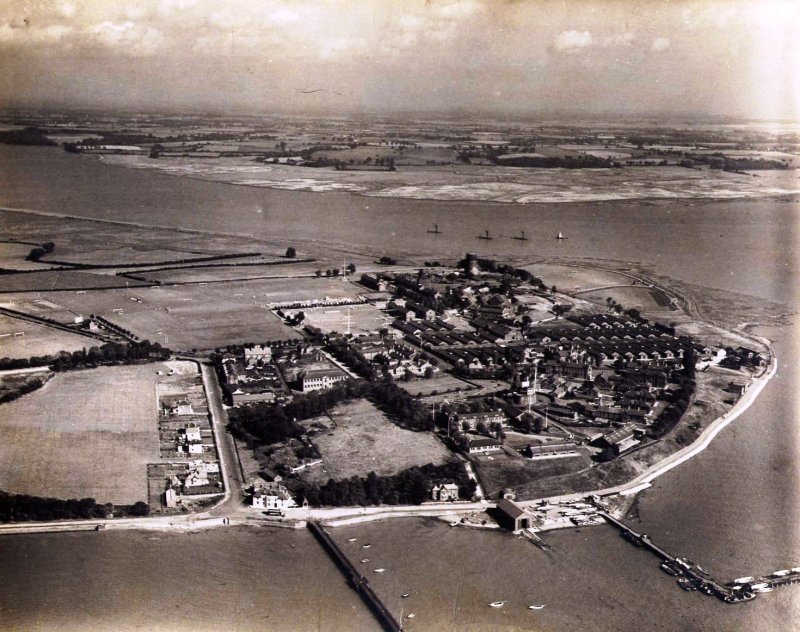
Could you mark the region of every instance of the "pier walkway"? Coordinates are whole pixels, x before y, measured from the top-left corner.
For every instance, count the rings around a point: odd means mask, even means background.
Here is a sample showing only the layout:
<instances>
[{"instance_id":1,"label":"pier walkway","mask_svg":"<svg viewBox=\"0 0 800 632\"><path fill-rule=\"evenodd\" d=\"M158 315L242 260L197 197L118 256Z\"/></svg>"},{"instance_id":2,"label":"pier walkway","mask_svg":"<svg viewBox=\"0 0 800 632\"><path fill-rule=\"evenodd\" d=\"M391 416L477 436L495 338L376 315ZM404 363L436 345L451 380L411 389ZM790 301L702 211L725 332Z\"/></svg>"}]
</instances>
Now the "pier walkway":
<instances>
[{"instance_id":1,"label":"pier walkway","mask_svg":"<svg viewBox=\"0 0 800 632\"><path fill-rule=\"evenodd\" d=\"M696 590L708 595L714 596L728 603L735 603L754 599L758 593L770 592L774 588L800 582L800 566L787 570L780 570L760 578L744 577L725 584L715 579L699 566L685 558L674 557L653 542L647 534L638 533L613 516L604 511L597 512L611 525L619 529L623 536L636 545L647 549L662 560L662 569L669 574L678 578L678 584L685 590L692 591Z\"/></svg>"},{"instance_id":2,"label":"pier walkway","mask_svg":"<svg viewBox=\"0 0 800 632\"><path fill-rule=\"evenodd\" d=\"M326 531L317 522L309 521L308 527L331 556L353 586L360 594L385 629L390 632L401 632L402 624L398 622L369 584L368 579L357 570Z\"/></svg>"}]
</instances>

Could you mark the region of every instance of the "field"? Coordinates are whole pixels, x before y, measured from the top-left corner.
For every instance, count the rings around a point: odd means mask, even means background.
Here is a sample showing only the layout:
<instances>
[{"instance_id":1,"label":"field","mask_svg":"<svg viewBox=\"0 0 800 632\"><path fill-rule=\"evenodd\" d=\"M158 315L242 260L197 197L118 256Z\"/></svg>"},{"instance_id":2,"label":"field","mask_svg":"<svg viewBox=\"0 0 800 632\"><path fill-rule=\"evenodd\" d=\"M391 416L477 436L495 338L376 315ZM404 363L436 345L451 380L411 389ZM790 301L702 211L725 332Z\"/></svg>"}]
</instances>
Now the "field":
<instances>
[{"instance_id":1,"label":"field","mask_svg":"<svg viewBox=\"0 0 800 632\"><path fill-rule=\"evenodd\" d=\"M271 277L277 278L301 275L312 277L319 264L313 263L282 263L278 265L268 262L258 265L230 265L235 262L239 263L238 259L219 266L207 264L197 267L183 266L179 269L159 270L151 272L146 270L127 270L130 274L141 276L153 281L157 280L164 284L188 282L238 280L243 279Z\"/></svg>"},{"instance_id":2,"label":"field","mask_svg":"<svg viewBox=\"0 0 800 632\"><path fill-rule=\"evenodd\" d=\"M655 311L663 311L669 307L669 300L663 292L642 286L637 287L620 287L578 294L580 298L597 303L605 305L606 299L610 297L625 308L634 308L644 313L651 313Z\"/></svg>"},{"instance_id":3,"label":"field","mask_svg":"<svg viewBox=\"0 0 800 632\"><path fill-rule=\"evenodd\" d=\"M529 266L525 268L542 279L547 287L555 285L558 290L568 293L580 290L588 290L593 288L614 285L628 284L632 281L625 276L609 271L601 270L594 268L577 267L555 264L544 263Z\"/></svg>"},{"instance_id":4,"label":"field","mask_svg":"<svg viewBox=\"0 0 800 632\"><path fill-rule=\"evenodd\" d=\"M0 358L28 358L34 356L50 355L62 351L74 351L97 344L90 338L57 330L40 324L14 319L0 314ZM21 333L25 335L14 335Z\"/></svg>"},{"instance_id":5,"label":"field","mask_svg":"<svg viewBox=\"0 0 800 632\"><path fill-rule=\"evenodd\" d=\"M411 467L430 463L439 464L447 462L451 454L432 434L401 429L387 419L382 413L366 400L360 400L336 408L332 413L334 424L331 430L321 432L311 439L322 455L324 465L309 469L304 476L322 483L330 478L339 479L355 476L366 476L371 470L380 475L390 475ZM325 425L331 425L330 420L326 417L319 421Z\"/></svg>"},{"instance_id":6,"label":"field","mask_svg":"<svg viewBox=\"0 0 800 632\"><path fill-rule=\"evenodd\" d=\"M478 457L478 474L486 496L495 499L504 488L512 488L523 500L532 497L526 492L526 488L533 481L540 484L545 479L567 475L588 467L590 463L588 456L547 460L534 462L525 458L513 458L504 453L493 453L490 460L485 456Z\"/></svg>"},{"instance_id":7,"label":"field","mask_svg":"<svg viewBox=\"0 0 800 632\"><path fill-rule=\"evenodd\" d=\"M64 322L71 321L72 314L99 315L133 332L141 338L159 342L175 349L206 349L231 344L293 338L300 336L270 311L268 304L296 300L355 297L360 290L354 285L341 279L303 278L299 279L269 279L240 282L152 286L102 291L52 293L45 302L31 295L8 295L1 298L18 310L47 316Z\"/></svg>"},{"instance_id":8,"label":"field","mask_svg":"<svg viewBox=\"0 0 800 632\"><path fill-rule=\"evenodd\" d=\"M350 321L350 332L356 335L377 331L386 326L387 320L385 314L372 305L338 306L333 306L299 310L305 314L305 322L319 328L326 333L334 331L341 333L346 332L348 327L348 312Z\"/></svg>"},{"instance_id":9,"label":"field","mask_svg":"<svg viewBox=\"0 0 800 632\"><path fill-rule=\"evenodd\" d=\"M111 367L60 373L39 390L0 408L0 490L61 498L93 497L100 502L128 504L147 499L146 463L159 461L156 397L156 370L165 370L164 364Z\"/></svg>"},{"instance_id":10,"label":"field","mask_svg":"<svg viewBox=\"0 0 800 632\"><path fill-rule=\"evenodd\" d=\"M275 257L282 255L286 247L241 237L212 234L207 235L184 231L99 222L74 218L62 218L4 211L0 211L4 237L35 243L51 241L55 244L55 251L45 257L45 264L47 259L97 265L158 263L171 260L257 251ZM0 247L0 259L11 262L17 255L22 261L32 247L3 243ZM15 264L7 267L21 268L23 264Z\"/></svg>"},{"instance_id":11,"label":"field","mask_svg":"<svg viewBox=\"0 0 800 632\"><path fill-rule=\"evenodd\" d=\"M470 384L454 376L441 372L435 376L429 379L419 379L408 382L399 381L398 385L414 397L418 394L422 397L434 394L442 394L460 389L460 391L467 391L475 388Z\"/></svg>"},{"instance_id":12,"label":"field","mask_svg":"<svg viewBox=\"0 0 800 632\"><path fill-rule=\"evenodd\" d=\"M72 270L61 270L59 271L41 271L24 273L0 275L0 292L21 292L36 291L40 292L58 290L71 290L108 288L124 286L127 284L131 286L143 285L138 281L124 279L108 274L95 274L87 272Z\"/></svg>"}]
</instances>

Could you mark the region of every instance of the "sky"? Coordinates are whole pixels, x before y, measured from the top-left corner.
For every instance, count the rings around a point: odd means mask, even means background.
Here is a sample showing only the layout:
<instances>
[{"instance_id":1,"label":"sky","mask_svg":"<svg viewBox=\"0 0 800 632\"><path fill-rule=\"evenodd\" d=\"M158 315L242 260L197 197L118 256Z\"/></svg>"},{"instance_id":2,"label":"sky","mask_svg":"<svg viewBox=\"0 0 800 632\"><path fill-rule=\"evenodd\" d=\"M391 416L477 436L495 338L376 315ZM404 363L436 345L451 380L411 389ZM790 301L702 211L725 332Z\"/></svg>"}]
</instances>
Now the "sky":
<instances>
[{"instance_id":1,"label":"sky","mask_svg":"<svg viewBox=\"0 0 800 632\"><path fill-rule=\"evenodd\" d=\"M560 111L636 115L669 113L800 120L800 0L125 0L4 0L0 13L0 104L170 110L185 108L254 113L285 112L414 111L527 113Z\"/></svg>"}]
</instances>

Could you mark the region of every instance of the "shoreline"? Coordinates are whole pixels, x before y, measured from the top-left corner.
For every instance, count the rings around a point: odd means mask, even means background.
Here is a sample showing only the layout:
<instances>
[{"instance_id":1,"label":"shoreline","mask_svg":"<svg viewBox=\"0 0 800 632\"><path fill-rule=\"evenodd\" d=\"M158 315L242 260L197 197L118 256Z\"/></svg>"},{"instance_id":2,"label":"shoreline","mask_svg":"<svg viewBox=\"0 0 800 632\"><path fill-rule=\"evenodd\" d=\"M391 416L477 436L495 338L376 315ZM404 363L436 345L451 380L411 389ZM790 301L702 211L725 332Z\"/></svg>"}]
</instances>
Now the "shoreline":
<instances>
[{"instance_id":1,"label":"shoreline","mask_svg":"<svg viewBox=\"0 0 800 632\"><path fill-rule=\"evenodd\" d=\"M392 183L381 183L377 180L363 183L335 180L336 171L324 172L317 168L301 167L315 173L320 173L324 176L331 174L326 180L334 185L321 192L312 188L325 180L311 177L303 178L298 174L283 174L290 176L282 181L308 180L310 184L300 187L282 186L273 182L255 183L217 179L201 173L175 173L170 170L146 165L111 164L104 160L102 154L92 157L105 167L152 171L167 176L190 179L204 182L293 193L333 193L346 194L366 198L389 198L407 201L470 204L503 204L515 206L535 206L541 204L598 204L641 203L654 204L681 201L697 202L737 201L768 199L796 202L800 199L800 191L787 191L771 193L761 192L755 195L740 193L725 195L676 194L671 196L599 197L588 199L555 199L551 197L544 200L521 201L488 197L440 197L421 195L398 195L396 188L430 186L423 184L418 185L399 182L391 189ZM461 183L454 186L480 186L497 182L489 175L479 176L468 175L476 181ZM528 198L536 194L534 183L529 185L533 191L523 195ZM516 167L523 172L535 172L533 168ZM541 168L545 173L554 172L560 169ZM438 184L433 186L445 188L453 184ZM611 168L590 170L593 171L611 171ZM343 187L363 187L360 191ZM574 170L563 168L561 172L570 172ZM500 167L507 169L514 167ZM459 176L466 175L454 173Z\"/></svg>"}]
</instances>

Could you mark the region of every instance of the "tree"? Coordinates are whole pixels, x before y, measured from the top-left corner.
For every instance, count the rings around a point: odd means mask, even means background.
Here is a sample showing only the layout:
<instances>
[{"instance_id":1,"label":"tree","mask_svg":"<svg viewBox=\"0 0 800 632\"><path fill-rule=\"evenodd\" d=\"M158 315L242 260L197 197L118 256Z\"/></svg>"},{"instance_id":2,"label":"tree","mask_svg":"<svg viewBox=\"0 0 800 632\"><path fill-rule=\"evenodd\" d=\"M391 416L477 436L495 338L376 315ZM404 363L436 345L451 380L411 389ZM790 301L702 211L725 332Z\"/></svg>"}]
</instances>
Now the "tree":
<instances>
[{"instance_id":1,"label":"tree","mask_svg":"<svg viewBox=\"0 0 800 632\"><path fill-rule=\"evenodd\" d=\"M287 248L285 255L286 258L295 258L296 256L296 249L291 246Z\"/></svg>"},{"instance_id":2,"label":"tree","mask_svg":"<svg viewBox=\"0 0 800 632\"><path fill-rule=\"evenodd\" d=\"M356 271L356 265L352 262L347 265L347 270L350 274L354 274Z\"/></svg>"}]
</instances>

